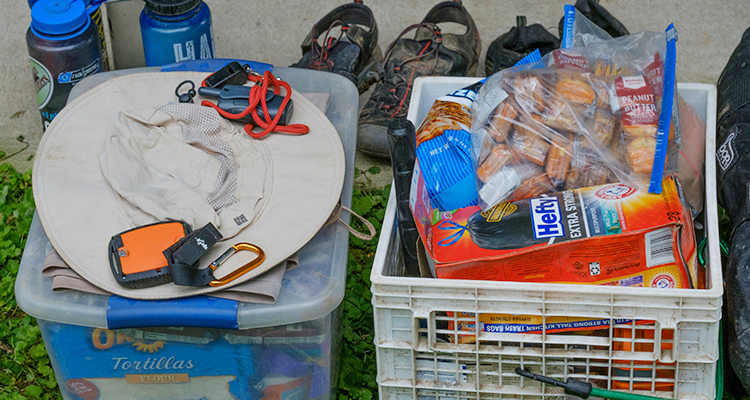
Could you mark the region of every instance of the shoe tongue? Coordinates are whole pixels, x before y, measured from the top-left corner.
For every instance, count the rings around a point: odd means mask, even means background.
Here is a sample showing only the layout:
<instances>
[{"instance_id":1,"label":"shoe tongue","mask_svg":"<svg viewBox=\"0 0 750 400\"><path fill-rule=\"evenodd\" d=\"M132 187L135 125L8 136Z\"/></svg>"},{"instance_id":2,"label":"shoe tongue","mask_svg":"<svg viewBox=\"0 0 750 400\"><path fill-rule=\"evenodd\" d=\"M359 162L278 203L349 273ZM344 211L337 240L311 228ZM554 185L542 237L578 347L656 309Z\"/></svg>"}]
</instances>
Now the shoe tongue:
<instances>
[{"instance_id":1,"label":"shoe tongue","mask_svg":"<svg viewBox=\"0 0 750 400\"><path fill-rule=\"evenodd\" d=\"M470 49L462 48L466 46L460 40L460 35L453 33L445 33L441 33L442 39L441 46L448 50L459 53L463 56ZM419 27L416 32L414 40L423 42L426 41L430 41L434 39L435 35L432 29L428 27Z\"/></svg>"},{"instance_id":2,"label":"shoe tongue","mask_svg":"<svg viewBox=\"0 0 750 400\"><path fill-rule=\"evenodd\" d=\"M330 42L331 46L329 49L335 47L336 43L343 42L348 44L352 44L345 34L339 39L337 34L336 36L329 36L326 41L325 36L321 37L317 43L321 50L325 50Z\"/></svg>"},{"instance_id":3,"label":"shoe tongue","mask_svg":"<svg viewBox=\"0 0 750 400\"><path fill-rule=\"evenodd\" d=\"M416 29L415 38L414 40L419 41L428 40L432 40L434 36L434 33L432 29L428 27L423 26Z\"/></svg>"},{"instance_id":4,"label":"shoe tongue","mask_svg":"<svg viewBox=\"0 0 750 400\"><path fill-rule=\"evenodd\" d=\"M419 54L429 42L424 40L420 41L413 39L399 38L395 44L394 44L389 57L385 64L385 73L389 76L394 74L394 68L401 66L402 60L418 57ZM415 62L419 62L419 59L412 61Z\"/></svg>"}]
</instances>

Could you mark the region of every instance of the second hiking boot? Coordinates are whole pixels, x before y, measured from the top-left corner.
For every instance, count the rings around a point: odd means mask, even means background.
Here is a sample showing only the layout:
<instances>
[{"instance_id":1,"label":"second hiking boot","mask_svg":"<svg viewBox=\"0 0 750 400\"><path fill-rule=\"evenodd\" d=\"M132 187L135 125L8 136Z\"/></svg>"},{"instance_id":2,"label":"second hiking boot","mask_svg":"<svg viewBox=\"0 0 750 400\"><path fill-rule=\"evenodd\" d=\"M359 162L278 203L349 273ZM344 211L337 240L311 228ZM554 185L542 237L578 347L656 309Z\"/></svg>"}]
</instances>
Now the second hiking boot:
<instances>
[{"instance_id":1,"label":"second hiking boot","mask_svg":"<svg viewBox=\"0 0 750 400\"><path fill-rule=\"evenodd\" d=\"M471 76L476 74L481 45L477 29L472 18L460 2L449 1L440 3L431 9L421 23L407 27L389 47L385 54L381 71L383 81L376 85L372 94L360 114L358 132L358 147L360 151L373 156L385 158L389 158L389 146L387 138L387 126L392 119L407 116L413 83L416 78L422 76ZM453 23L463 25L467 30L462 34L441 33L440 23ZM402 37L411 30L417 30L413 40Z\"/></svg>"},{"instance_id":2,"label":"second hiking boot","mask_svg":"<svg viewBox=\"0 0 750 400\"><path fill-rule=\"evenodd\" d=\"M517 16L517 25L509 31L495 39L488 47L485 62L485 72L487 77L499 71L506 68L512 67L527 55L538 48L542 56L560 47L561 41L540 24L534 24L526 26L526 16Z\"/></svg>"},{"instance_id":3,"label":"second hiking boot","mask_svg":"<svg viewBox=\"0 0 750 400\"><path fill-rule=\"evenodd\" d=\"M382 58L381 51L377 44L378 34L377 25L370 9L359 0L353 3L341 5L330 12L315 24L305 39L302 45L303 57L290 67L320 70L339 74L352 81L357 87L360 93L366 91L375 79L377 67Z\"/></svg>"}]
</instances>

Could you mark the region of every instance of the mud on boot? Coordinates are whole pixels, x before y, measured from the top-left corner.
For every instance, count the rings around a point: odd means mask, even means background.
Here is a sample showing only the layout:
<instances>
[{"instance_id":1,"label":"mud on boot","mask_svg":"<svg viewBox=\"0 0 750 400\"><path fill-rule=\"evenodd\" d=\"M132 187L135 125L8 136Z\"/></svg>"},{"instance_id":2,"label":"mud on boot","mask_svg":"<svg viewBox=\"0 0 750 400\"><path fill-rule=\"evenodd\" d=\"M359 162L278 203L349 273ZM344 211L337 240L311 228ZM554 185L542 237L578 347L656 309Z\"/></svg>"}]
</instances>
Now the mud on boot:
<instances>
[{"instance_id":1,"label":"mud on boot","mask_svg":"<svg viewBox=\"0 0 750 400\"><path fill-rule=\"evenodd\" d=\"M354 83L360 93L366 91L375 80L377 75L377 68L382 58L381 50L377 43L378 37L377 25L371 10L360 1L344 4L334 9L317 22L305 39L301 47L303 54L301 59L291 67L324 71L336 73L345 77Z\"/></svg>"},{"instance_id":2,"label":"mud on boot","mask_svg":"<svg viewBox=\"0 0 750 400\"><path fill-rule=\"evenodd\" d=\"M389 158L389 147L386 133L389 122L395 118L405 117L408 111L413 83L416 78L422 76L471 76L476 74L481 45L477 29L472 18L460 2L448 1L438 4L429 11L422 22L407 27L389 47L386 52L380 74L384 80L376 85L370 98L365 105L360 115L358 131L358 149L367 154L384 158ZM467 29L463 34L443 33L440 26L445 23L461 24ZM413 39L403 37L411 31L415 31Z\"/></svg>"}]
</instances>

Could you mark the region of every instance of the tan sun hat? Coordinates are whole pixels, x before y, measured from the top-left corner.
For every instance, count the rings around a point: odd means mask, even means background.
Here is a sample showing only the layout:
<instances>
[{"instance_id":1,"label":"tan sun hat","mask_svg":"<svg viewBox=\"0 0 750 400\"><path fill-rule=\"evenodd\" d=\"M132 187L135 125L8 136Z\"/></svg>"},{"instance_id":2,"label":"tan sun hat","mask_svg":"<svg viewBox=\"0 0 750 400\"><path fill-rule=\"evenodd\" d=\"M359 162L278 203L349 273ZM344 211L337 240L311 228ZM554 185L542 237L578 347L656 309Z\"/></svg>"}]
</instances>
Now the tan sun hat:
<instances>
[{"instance_id":1,"label":"tan sun hat","mask_svg":"<svg viewBox=\"0 0 750 400\"><path fill-rule=\"evenodd\" d=\"M70 103L54 120L47 130L37 152L33 171L33 189L38 213L49 240L68 265L89 282L111 293L138 299L168 299L213 292L254 278L287 258L306 244L326 221L336 206L343 186L345 164L343 148L337 132L325 116L305 98L293 91L294 111L291 123L301 123L309 126L310 132L305 136L273 134L262 140L253 139L206 106L175 104L174 90L183 80L202 81L207 74L195 72L160 72L135 74L112 79L90 90ZM266 259L261 265L226 286L218 287L187 287L170 284L141 289L127 289L119 285L113 276L108 262L108 244L112 236L140 225L171 219L185 220L195 229L212 222L225 237L200 260L202 269L239 241L251 243L263 249ZM227 275L254 256L237 254L216 271L217 278Z\"/></svg>"}]
</instances>

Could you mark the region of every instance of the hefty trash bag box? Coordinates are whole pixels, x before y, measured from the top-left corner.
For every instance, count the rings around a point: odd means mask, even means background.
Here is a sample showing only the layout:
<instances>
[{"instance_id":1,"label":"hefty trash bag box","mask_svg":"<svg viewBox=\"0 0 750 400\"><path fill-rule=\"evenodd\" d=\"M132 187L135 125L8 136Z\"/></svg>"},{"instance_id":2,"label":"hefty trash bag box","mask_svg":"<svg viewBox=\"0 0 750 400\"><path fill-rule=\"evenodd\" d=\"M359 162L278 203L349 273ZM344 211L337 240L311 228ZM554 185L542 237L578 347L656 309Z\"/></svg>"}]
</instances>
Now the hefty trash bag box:
<instances>
[{"instance_id":1,"label":"hefty trash bag box","mask_svg":"<svg viewBox=\"0 0 750 400\"><path fill-rule=\"evenodd\" d=\"M564 283L667 288L704 288L705 277L697 265L695 236L691 217L678 180L674 174L664 180L662 194L649 194L623 182L554 193L526 199L500 203L484 212L476 205L448 211L433 209L417 164L413 177L410 203L414 218L437 278L530 282Z\"/></svg>"}]
</instances>

